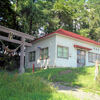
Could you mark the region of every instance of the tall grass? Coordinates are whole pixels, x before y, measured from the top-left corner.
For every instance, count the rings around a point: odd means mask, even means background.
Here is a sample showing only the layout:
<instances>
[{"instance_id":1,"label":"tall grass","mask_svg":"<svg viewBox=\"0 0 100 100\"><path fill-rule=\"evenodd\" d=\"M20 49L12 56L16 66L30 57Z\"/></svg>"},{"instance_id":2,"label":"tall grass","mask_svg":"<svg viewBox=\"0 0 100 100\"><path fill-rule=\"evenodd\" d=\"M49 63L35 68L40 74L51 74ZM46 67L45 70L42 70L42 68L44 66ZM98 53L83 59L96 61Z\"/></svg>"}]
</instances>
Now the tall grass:
<instances>
[{"instance_id":1,"label":"tall grass","mask_svg":"<svg viewBox=\"0 0 100 100\"><path fill-rule=\"evenodd\" d=\"M73 86L78 86L86 91L90 91L95 92L99 91L97 92L100 93L100 87L94 79L95 69L94 67L81 67L79 68L56 68L44 70L40 70L35 72L34 75L35 76L39 76L50 81L55 82L63 82L66 84L64 85ZM71 70L72 71L68 73L60 74L60 72L65 71L67 70ZM100 81L100 75L98 78L99 80ZM99 81L99 85L100 83Z\"/></svg>"},{"instance_id":2,"label":"tall grass","mask_svg":"<svg viewBox=\"0 0 100 100\"><path fill-rule=\"evenodd\" d=\"M18 73L13 74L5 72L0 72L0 100L78 100L73 97L69 95L67 95L60 93L56 92L56 90L51 86L50 86L48 82L43 80L43 79L38 76L37 77L35 76L31 73L26 73L22 75L18 75Z\"/></svg>"}]
</instances>

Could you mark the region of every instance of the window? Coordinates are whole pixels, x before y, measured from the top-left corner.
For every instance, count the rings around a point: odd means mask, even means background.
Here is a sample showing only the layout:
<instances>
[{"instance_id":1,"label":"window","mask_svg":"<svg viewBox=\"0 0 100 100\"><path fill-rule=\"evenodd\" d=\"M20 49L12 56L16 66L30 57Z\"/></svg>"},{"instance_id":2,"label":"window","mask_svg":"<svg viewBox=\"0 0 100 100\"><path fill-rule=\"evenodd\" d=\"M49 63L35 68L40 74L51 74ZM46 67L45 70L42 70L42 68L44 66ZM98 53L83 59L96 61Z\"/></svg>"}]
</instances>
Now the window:
<instances>
[{"instance_id":1,"label":"window","mask_svg":"<svg viewBox=\"0 0 100 100\"><path fill-rule=\"evenodd\" d=\"M59 58L68 58L68 48L66 47L61 46L57 46L57 54Z\"/></svg>"},{"instance_id":2,"label":"window","mask_svg":"<svg viewBox=\"0 0 100 100\"><path fill-rule=\"evenodd\" d=\"M91 62L93 61L93 56L91 52L89 52L88 55L88 61Z\"/></svg>"},{"instance_id":3,"label":"window","mask_svg":"<svg viewBox=\"0 0 100 100\"><path fill-rule=\"evenodd\" d=\"M40 50L40 58L41 60L46 59L48 59L48 47L46 48L44 48Z\"/></svg>"},{"instance_id":4,"label":"window","mask_svg":"<svg viewBox=\"0 0 100 100\"><path fill-rule=\"evenodd\" d=\"M97 58L96 59L96 54L95 53L91 54L93 55L93 62L95 62Z\"/></svg>"},{"instance_id":5,"label":"window","mask_svg":"<svg viewBox=\"0 0 100 100\"><path fill-rule=\"evenodd\" d=\"M29 60L30 62L35 61L35 51L31 51L33 52L29 52Z\"/></svg>"},{"instance_id":6,"label":"window","mask_svg":"<svg viewBox=\"0 0 100 100\"><path fill-rule=\"evenodd\" d=\"M100 62L100 54L98 54L97 57Z\"/></svg>"},{"instance_id":7,"label":"window","mask_svg":"<svg viewBox=\"0 0 100 100\"><path fill-rule=\"evenodd\" d=\"M88 52L88 61L91 62L96 62L94 61L99 60L100 62L100 54L92 53L93 52Z\"/></svg>"}]
</instances>

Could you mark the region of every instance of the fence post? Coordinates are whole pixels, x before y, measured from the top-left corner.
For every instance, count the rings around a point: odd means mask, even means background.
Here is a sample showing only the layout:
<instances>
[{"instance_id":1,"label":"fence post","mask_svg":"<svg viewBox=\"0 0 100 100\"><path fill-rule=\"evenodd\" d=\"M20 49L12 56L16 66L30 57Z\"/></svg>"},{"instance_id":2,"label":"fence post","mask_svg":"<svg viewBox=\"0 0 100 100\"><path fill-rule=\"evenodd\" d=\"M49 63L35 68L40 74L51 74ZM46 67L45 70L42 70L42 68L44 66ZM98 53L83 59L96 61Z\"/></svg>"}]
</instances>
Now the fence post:
<instances>
[{"instance_id":1,"label":"fence post","mask_svg":"<svg viewBox=\"0 0 100 100\"><path fill-rule=\"evenodd\" d=\"M99 73L99 67L98 60L96 60L95 69L95 76L94 80L96 80Z\"/></svg>"},{"instance_id":2,"label":"fence post","mask_svg":"<svg viewBox=\"0 0 100 100\"><path fill-rule=\"evenodd\" d=\"M34 63L33 66L33 70L32 70L34 73Z\"/></svg>"}]
</instances>

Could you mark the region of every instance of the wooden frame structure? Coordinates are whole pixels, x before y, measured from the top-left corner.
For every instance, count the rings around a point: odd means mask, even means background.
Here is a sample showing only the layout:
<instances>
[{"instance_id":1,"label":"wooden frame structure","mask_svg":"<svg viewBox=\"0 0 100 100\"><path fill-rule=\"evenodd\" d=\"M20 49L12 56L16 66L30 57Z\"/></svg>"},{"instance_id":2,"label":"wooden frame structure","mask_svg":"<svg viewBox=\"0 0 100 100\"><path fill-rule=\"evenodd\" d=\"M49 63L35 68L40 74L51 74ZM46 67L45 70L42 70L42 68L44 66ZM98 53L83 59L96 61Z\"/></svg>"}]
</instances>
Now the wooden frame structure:
<instances>
[{"instance_id":1,"label":"wooden frame structure","mask_svg":"<svg viewBox=\"0 0 100 100\"><path fill-rule=\"evenodd\" d=\"M9 38L4 36L0 36L0 40L2 40L14 43L19 44L23 44L21 45L21 49L20 62L20 70L19 68L20 73L24 73L25 69L24 68L24 47L27 46L32 46L32 44L24 41L27 39L32 40L34 40L34 37L30 35L26 34L22 32L17 31L13 29L7 28L3 26L0 25L0 31L8 34L13 33L13 35L20 37L21 37L21 42L20 40L10 39Z\"/></svg>"},{"instance_id":2,"label":"wooden frame structure","mask_svg":"<svg viewBox=\"0 0 100 100\"><path fill-rule=\"evenodd\" d=\"M95 66L95 76L94 80L98 80L97 79L99 72L99 66L100 62L97 60L96 59Z\"/></svg>"}]
</instances>

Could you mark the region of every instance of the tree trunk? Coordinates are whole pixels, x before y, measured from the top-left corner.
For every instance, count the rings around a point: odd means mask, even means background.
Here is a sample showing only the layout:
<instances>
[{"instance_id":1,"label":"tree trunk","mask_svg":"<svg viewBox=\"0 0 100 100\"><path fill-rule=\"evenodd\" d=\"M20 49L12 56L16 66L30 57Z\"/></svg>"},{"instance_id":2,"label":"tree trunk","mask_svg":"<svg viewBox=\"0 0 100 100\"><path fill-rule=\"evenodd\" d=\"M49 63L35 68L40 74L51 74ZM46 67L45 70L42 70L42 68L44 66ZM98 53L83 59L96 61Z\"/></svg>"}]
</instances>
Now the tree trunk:
<instances>
[{"instance_id":1,"label":"tree trunk","mask_svg":"<svg viewBox=\"0 0 100 100\"><path fill-rule=\"evenodd\" d=\"M29 30L29 34L32 35L32 17L31 15L30 21Z\"/></svg>"}]
</instances>

